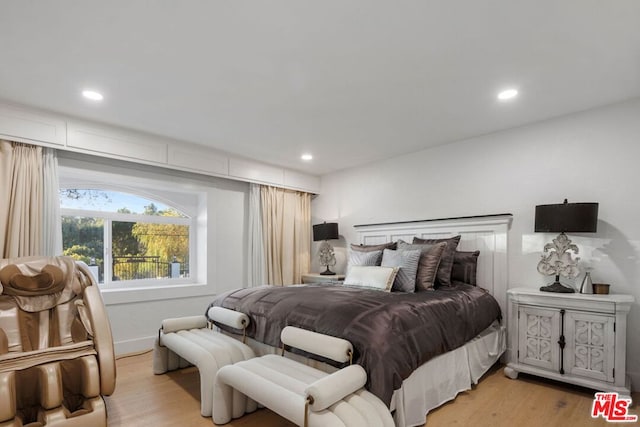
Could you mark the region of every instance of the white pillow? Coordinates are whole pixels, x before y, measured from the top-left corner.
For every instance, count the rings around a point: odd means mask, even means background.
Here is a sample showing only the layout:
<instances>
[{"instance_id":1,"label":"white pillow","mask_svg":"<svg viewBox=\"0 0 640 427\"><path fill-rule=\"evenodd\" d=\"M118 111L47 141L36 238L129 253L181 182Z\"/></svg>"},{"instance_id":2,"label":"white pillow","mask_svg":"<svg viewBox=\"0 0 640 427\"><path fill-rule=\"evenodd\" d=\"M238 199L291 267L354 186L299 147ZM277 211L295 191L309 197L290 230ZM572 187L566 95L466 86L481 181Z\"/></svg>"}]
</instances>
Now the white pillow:
<instances>
[{"instance_id":1,"label":"white pillow","mask_svg":"<svg viewBox=\"0 0 640 427\"><path fill-rule=\"evenodd\" d=\"M378 290L385 291L390 291L399 268L395 267L367 266L351 266L343 283L346 286L352 286Z\"/></svg>"}]
</instances>

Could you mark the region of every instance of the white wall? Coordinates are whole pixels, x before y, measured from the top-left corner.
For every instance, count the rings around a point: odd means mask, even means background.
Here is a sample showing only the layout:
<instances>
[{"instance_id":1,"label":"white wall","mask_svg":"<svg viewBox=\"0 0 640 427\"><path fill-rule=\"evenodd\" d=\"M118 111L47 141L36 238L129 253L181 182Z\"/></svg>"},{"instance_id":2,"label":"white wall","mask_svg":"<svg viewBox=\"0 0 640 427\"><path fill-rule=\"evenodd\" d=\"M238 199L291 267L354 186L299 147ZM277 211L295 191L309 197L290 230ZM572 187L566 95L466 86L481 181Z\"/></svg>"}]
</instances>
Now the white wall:
<instances>
[{"instance_id":1,"label":"white wall","mask_svg":"<svg viewBox=\"0 0 640 427\"><path fill-rule=\"evenodd\" d=\"M85 169L88 174L105 173L126 176L132 181L155 181L168 182L173 191L188 190L203 194L198 219L199 234L196 238L199 251L204 252L205 256L198 260L198 273L192 284L148 289L122 290L103 290L102 295L108 310L117 354L123 354L151 348L161 322L164 318L203 314L215 295L224 291L244 286L246 282L246 239L248 199L248 183L200 175L73 153L60 153L59 162L62 168Z\"/></svg>"},{"instance_id":2,"label":"white wall","mask_svg":"<svg viewBox=\"0 0 640 427\"><path fill-rule=\"evenodd\" d=\"M337 242L338 271L344 271L345 245L357 239L352 225L359 224L486 214L510 213L514 215L509 237L509 287L525 286L535 288L550 281L535 271L542 248L554 235L533 233L535 204L562 203L565 197L574 202L600 202L597 234L569 235L579 246L582 258L592 269L593 282L611 283L613 293L629 293L637 298L629 316L627 365L635 390L640 390L640 316L640 150L640 98L627 102L437 147L325 176L321 180L321 193L312 202L313 222L337 220L344 240ZM314 272L319 269L316 257L312 252Z\"/></svg>"}]
</instances>

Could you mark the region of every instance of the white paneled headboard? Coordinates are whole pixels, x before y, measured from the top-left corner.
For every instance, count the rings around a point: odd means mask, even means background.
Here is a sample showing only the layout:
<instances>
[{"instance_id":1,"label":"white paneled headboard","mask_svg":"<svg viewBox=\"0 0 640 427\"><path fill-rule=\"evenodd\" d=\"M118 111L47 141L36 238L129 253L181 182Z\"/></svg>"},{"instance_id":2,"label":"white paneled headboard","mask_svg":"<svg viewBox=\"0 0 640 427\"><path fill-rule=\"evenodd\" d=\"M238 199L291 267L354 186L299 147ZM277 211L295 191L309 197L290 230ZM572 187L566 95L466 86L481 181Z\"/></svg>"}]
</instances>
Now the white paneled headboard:
<instances>
[{"instance_id":1,"label":"white paneled headboard","mask_svg":"<svg viewBox=\"0 0 640 427\"><path fill-rule=\"evenodd\" d=\"M506 295L508 284L508 268L507 235L512 219L512 214L482 216L392 223L355 225L359 243L367 245L384 243L401 239L411 243L414 236L422 238L440 238L461 235L461 239L458 247L459 251L472 251L479 250L480 254L478 259L477 284L486 289L496 298L502 310L503 316L506 316Z\"/></svg>"}]
</instances>

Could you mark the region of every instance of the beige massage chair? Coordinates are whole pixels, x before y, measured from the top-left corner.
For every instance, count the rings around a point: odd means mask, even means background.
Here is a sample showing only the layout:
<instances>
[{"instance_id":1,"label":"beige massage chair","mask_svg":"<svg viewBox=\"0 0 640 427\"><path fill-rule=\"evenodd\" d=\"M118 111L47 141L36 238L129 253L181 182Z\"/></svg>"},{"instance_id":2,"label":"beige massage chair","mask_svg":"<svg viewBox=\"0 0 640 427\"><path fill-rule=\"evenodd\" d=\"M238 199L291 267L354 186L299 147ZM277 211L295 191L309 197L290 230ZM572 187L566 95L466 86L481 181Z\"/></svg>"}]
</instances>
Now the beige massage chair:
<instances>
[{"instance_id":1,"label":"beige massage chair","mask_svg":"<svg viewBox=\"0 0 640 427\"><path fill-rule=\"evenodd\" d=\"M30 257L0 260L0 427L47 426L94 427L107 425L105 405L101 395L110 395L114 391L116 374L112 335L103 302L98 289L88 268L68 257Z\"/></svg>"}]
</instances>

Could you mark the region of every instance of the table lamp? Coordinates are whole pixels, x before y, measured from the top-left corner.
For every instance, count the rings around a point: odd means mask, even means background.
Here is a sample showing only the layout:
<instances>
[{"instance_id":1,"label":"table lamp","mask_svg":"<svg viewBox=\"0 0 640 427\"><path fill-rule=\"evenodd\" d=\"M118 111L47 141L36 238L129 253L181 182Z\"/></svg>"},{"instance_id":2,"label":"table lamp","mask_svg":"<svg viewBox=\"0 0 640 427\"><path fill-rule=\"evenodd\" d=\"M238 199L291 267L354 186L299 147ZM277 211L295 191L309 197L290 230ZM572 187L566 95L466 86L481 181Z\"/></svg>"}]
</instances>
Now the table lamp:
<instances>
[{"instance_id":1,"label":"table lamp","mask_svg":"<svg viewBox=\"0 0 640 427\"><path fill-rule=\"evenodd\" d=\"M565 233L576 232L580 233L597 231L598 203L569 203L566 198L562 204L538 205L535 212L535 232L557 232L561 233L551 242L545 245L542 257L537 267L538 272L545 275L555 275L555 282L549 285L540 287L540 291L567 293L576 292L573 288L559 283L560 276L568 278L575 278L579 273L577 265L580 257L573 258L571 252L578 254L578 247L572 243Z\"/></svg>"},{"instance_id":2,"label":"table lamp","mask_svg":"<svg viewBox=\"0 0 640 427\"><path fill-rule=\"evenodd\" d=\"M329 267L336 264L335 254L332 246L328 242L328 240L335 240L339 239L338 228L338 223L329 223L325 222L321 224L313 225L313 241L323 241L320 246L319 251L320 264L327 269L319 274L324 275L335 275L336 273L331 271Z\"/></svg>"}]
</instances>

